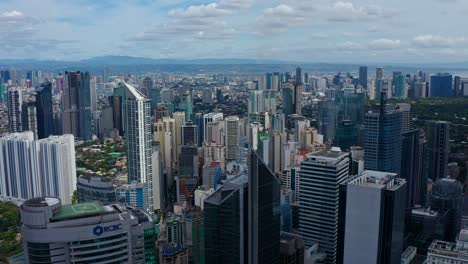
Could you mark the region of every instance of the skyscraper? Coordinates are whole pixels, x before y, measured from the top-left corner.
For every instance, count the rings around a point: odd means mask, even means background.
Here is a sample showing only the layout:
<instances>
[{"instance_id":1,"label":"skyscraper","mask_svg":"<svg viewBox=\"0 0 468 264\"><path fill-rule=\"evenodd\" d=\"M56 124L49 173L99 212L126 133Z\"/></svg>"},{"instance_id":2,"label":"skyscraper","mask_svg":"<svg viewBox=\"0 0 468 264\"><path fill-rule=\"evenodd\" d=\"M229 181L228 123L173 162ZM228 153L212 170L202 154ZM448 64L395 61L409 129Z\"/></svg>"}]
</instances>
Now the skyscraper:
<instances>
[{"instance_id":1,"label":"skyscraper","mask_svg":"<svg viewBox=\"0 0 468 264\"><path fill-rule=\"evenodd\" d=\"M10 133L21 132L22 130L21 118L22 102L22 92L20 87L10 87L7 92L8 96L8 105L7 103L8 111L8 129Z\"/></svg>"},{"instance_id":2,"label":"skyscraper","mask_svg":"<svg viewBox=\"0 0 468 264\"><path fill-rule=\"evenodd\" d=\"M306 160L301 163L300 177L299 179L300 183L299 200L300 204L299 213L299 232L302 236L307 246L313 245L313 242L317 242L319 246L327 255L326 264L338 263L339 255L338 248L339 238L338 234L339 214L339 186L347 181L348 177L349 161L349 154L341 151L333 147L332 149L318 152L308 155Z\"/></svg>"},{"instance_id":3,"label":"skyscraper","mask_svg":"<svg viewBox=\"0 0 468 264\"><path fill-rule=\"evenodd\" d=\"M81 72L81 84L78 91L79 113L79 132L81 138L87 140L91 139L92 135L91 122L92 124L91 101L91 80L90 82L91 77L89 72Z\"/></svg>"},{"instance_id":4,"label":"skyscraper","mask_svg":"<svg viewBox=\"0 0 468 264\"><path fill-rule=\"evenodd\" d=\"M303 83L302 71L301 66L298 65L296 69L295 84L298 85L302 85Z\"/></svg>"},{"instance_id":5,"label":"skyscraper","mask_svg":"<svg viewBox=\"0 0 468 264\"><path fill-rule=\"evenodd\" d=\"M51 196L60 198L64 204L71 204L74 191L76 190L77 181L75 159L75 148L73 135L68 134L61 136L52 136L42 139L36 141L36 149L38 152L38 166L40 171L42 194L43 195Z\"/></svg>"},{"instance_id":6,"label":"skyscraper","mask_svg":"<svg viewBox=\"0 0 468 264\"><path fill-rule=\"evenodd\" d=\"M33 133L30 130L22 133L14 133L6 136L0 139L0 173L0 200L20 202L36 197L47 195L58 197L66 204L70 204L74 190L76 190L76 172L75 163L74 140L72 135L56 136L35 141Z\"/></svg>"},{"instance_id":7,"label":"skyscraper","mask_svg":"<svg viewBox=\"0 0 468 264\"><path fill-rule=\"evenodd\" d=\"M407 98L408 96L407 85L406 87L405 76L400 72L393 76L394 96L394 97L399 98Z\"/></svg>"},{"instance_id":8,"label":"skyscraper","mask_svg":"<svg viewBox=\"0 0 468 264\"><path fill-rule=\"evenodd\" d=\"M394 109L386 109L386 90L383 90L380 95L380 101L379 112L374 112L370 111L365 114L364 127L364 145L365 153L364 158L365 162L364 164L366 169L373 170L397 173L400 173L401 161L401 156L395 153L401 153L402 141L401 135L402 131L402 112Z\"/></svg>"},{"instance_id":9,"label":"skyscraper","mask_svg":"<svg viewBox=\"0 0 468 264\"><path fill-rule=\"evenodd\" d=\"M261 90L255 90L253 91L249 91L248 106L248 113L257 113L264 112L265 110L264 100L263 95L263 91Z\"/></svg>"},{"instance_id":10,"label":"skyscraper","mask_svg":"<svg viewBox=\"0 0 468 264\"><path fill-rule=\"evenodd\" d=\"M448 228L447 239L454 242L457 235L462 227L462 219L464 198L463 193L463 186L457 180L453 179L445 178L441 178L436 181L433 185L432 190L429 194L428 201L428 206L433 210L448 210L447 217L448 224Z\"/></svg>"},{"instance_id":11,"label":"skyscraper","mask_svg":"<svg viewBox=\"0 0 468 264\"><path fill-rule=\"evenodd\" d=\"M342 193L346 198L346 219L341 219L345 222L344 239L344 248L343 263L400 263L404 242L406 183L404 179L396 178L397 174L377 171L366 170L357 177L350 180L348 184L341 187ZM364 254L361 249L367 249Z\"/></svg>"},{"instance_id":12,"label":"skyscraper","mask_svg":"<svg viewBox=\"0 0 468 264\"><path fill-rule=\"evenodd\" d=\"M90 79L89 72L83 73L79 72L65 72L65 80L64 91L62 97L63 110L62 114L63 126L63 134L73 134L75 137L87 140L91 138L91 124L92 120L91 111L91 102Z\"/></svg>"},{"instance_id":13,"label":"skyscraper","mask_svg":"<svg viewBox=\"0 0 468 264\"><path fill-rule=\"evenodd\" d=\"M420 133L421 133L419 129L413 129L402 133L401 170L398 177L405 179L407 184L407 208L414 208L415 204L420 204L420 194L423 184L427 184L422 178L422 173L423 151L423 144L425 143L420 141L425 139L422 139Z\"/></svg>"},{"instance_id":14,"label":"skyscraper","mask_svg":"<svg viewBox=\"0 0 468 264\"><path fill-rule=\"evenodd\" d=\"M62 97L62 105L63 109L62 116L63 133L67 133L72 134L76 137L80 137L79 126L79 102L78 91L81 85L81 76L79 72L66 72L65 75L64 89Z\"/></svg>"},{"instance_id":15,"label":"skyscraper","mask_svg":"<svg viewBox=\"0 0 468 264\"><path fill-rule=\"evenodd\" d=\"M191 144L199 145L198 142L199 138L198 135L199 129L198 131L198 126L193 123L192 121L187 121L183 127L182 125L182 140L181 145L193 145Z\"/></svg>"},{"instance_id":16,"label":"skyscraper","mask_svg":"<svg viewBox=\"0 0 468 264\"><path fill-rule=\"evenodd\" d=\"M294 89L294 113L298 115L302 115L302 99L303 87L304 87L302 82L300 83L296 83Z\"/></svg>"},{"instance_id":17,"label":"skyscraper","mask_svg":"<svg viewBox=\"0 0 468 264\"><path fill-rule=\"evenodd\" d=\"M363 88L367 89L368 77L368 70L367 66L361 66L359 69L359 83Z\"/></svg>"},{"instance_id":18,"label":"skyscraper","mask_svg":"<svg viewBox=\"0 0 468 264\"><path fill-rule=\"evenodd\" d=\"M127 155L127 160L128 182L136 181L145 184L152 179L152 144L151 123L150 104L149 100L142 95L139 91L129 84L123 83L122 84L125 94L124 108L126 141ZM151 200L147 205L151 207Z\"/></svg>"},{"instance_id":19,"label":"skyscraper","mask_svg":"<svg viewBox=\"0 0 468 264\"><path fill-rule=\"evenodd\" d=\"M248 230L249 226L248 217L248 176L243 174L225 182L223 186L204 200L204 217L205 239L205 264L216 264L220 263L233 264L248 263Z\"/></svg>"},{"instance_id":20,"label":"skyscraper","mask_svg":"<svg viewBox=\"0 0 468 264\"><path fill-rule=\"evenodd\" d=\"M294 112L294 101L293 103L294 95L293 88L291 87L286 86L284 87L283 88L282 93L283 101L282 99L283 106L282 104L283 113L285 116L285 118L288 118L288 116L293 114Z\"/></svg>"},{"instance_id":21,"label":"skyscraper","mask_svg":"<svg viewBox=\"0 0 468 264\"><path fill-rule=\"evenodd\" d=\"M430 81L430 97L449 97L453 95L452 86L453 79L451 74L445 73L439 73L431 76Z\"/></svg>"},{"instance_id":22,"label":"skyscraper","mask_svg":"<svg viewBox=\"0 0 468 264\"><path fill-rule=\"evenodd\" d=\"M52 95L52 83L48 82L44 82L40 87L36 89L36 100L37 120L38 128L37 126L38 134L38 138L40 139L48 137L54 133L54 124L50 121L53 120Z\"/></svg>"},{"instance_id":23,"label":"skyscraper","mask_svg":"<svg viewBox=\"0 0 468 264\"><path fill-rule=\"evenodd\" d=\"M225 139L226 147L226 159L229 160L237 160L239 157L239 147L240 143L239 128L239 117L235 116L230 116L225 119L226 125L225 124L226 130L226 141Z\"/></svg>"},{"instance_id":24,"label":"skyscraper","mask_svg":"<svg viewBox=\"0 0 468 264\"><path fill-rule=\"evenodd\" d=\"M376 80L383 80L383 68L381 67L377 67L376 70Z\"/></svg>"},{"instance_id":25,"label":"skyscraper","mask_svg":"<svg viewBox=\"0 0 468 264\"><path fill-rule=\"evenodd\" d=\"M142 88L141 86L140 90L145 97L148 98L152 98L151 95L151 94L153 87L153 80L149 77L145 77L142 82Z\"/></svg>"},{"instance_id":26,"label":"skyscraper","mask_svg":"<svg viewBox=\"0 0 468 264\"><path fill-rule=\"evenodd\" d=\"M450 123L445 121L427 121L425 127L427 143L427 148L426 159L428 177L434 181L440 178L445 178L447 175L447 170L449 151L449 141Z\"/></svg>"},{"instance_id":27,"label":"skyscraper","mask_svg":"<svg viewBox=\"0 0 468 264\"><path fill-rule=\"evenodd\" d=\"M248 194L249 204L248 209L249 220L248 235L249 233L248 246L248 263L253 264L261 264L265 263L278 264L280 259L280 181L268 167L254 150L251 150L249 160L250 161L249 168L249 183Z\"/></svg>"}]
</instances>

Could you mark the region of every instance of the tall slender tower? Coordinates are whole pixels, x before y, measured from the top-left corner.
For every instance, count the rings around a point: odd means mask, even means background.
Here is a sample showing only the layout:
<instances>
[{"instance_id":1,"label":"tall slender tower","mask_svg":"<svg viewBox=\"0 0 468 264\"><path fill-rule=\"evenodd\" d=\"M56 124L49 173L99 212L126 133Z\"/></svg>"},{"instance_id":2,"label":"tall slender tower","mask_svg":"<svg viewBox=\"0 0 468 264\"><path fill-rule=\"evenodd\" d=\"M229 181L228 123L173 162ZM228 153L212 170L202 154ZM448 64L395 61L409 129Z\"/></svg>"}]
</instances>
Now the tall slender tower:
<instances>
[{"instance_id":1,"label":"tall slender tower","mask_svg":"<svg viewBox=\"0 0 468 264\"><path fill-rule=\"evenodd\" d=\"M83 73L79 72L65 72L65 80L64 91L62 97L62 107L63 111L62 115L63 119L63 134L73 134L75 137L87 140L91 138L91 124L92 120L91 109L91 98L90 77L88 72Z\"/></svg>"},{"instance_id":2,"label":"tall slender tower","mask_svg":"<svg viewBox=\"0 0 468 264\"><path fill-rule=\"evenodd\" d=\"M54 128L52 120L53 120L52 95L52 83L48 82L44 82L36 91L36 98L37 120L38 139L46 138L53 134L54 134Z\"/></svg>"},{"instance_id":3,"label":"tall slender tower","mask_svg":"<svg viewBox=\"0 0 468 264\"><path fill-rule=\"evenodd\" d=\"M315 240L323 251L328 255L325 263L329 264L338 263L339 255L338 247L339 239L338 225L339 221L339 199L340 185L344 183L348 180L349 160L349 154L341 151L339 149L331 148L333 149L314 153L308 155L307 160L303 161L301 165L299 183L300 188L299 193L299 200L300 204L299 215L299 233L303 236L306 245L311 246Z\"/></svg>"},{"instance_id":4,"label":"tall slender tower","mask_svg":"<svg viewBox=\"0 0 468 264\"><path fill-rule=\"evenodd\" d=\"M21 132L22 128L21 120L21 116L22 100L21 91L20 87L12 87L8 89L8 124L9 131L10 133Z\"/></svg>"},{"instance_id":5,"label":"tall slender tower","mask_svg":"<svg viewBox=\"0 0 468 264\"><path fill-rule=\"evenodd\" d=\"M126 137L126 142L128 166L128 182L136 181L145 184L152 181L152 141L151 126L150 101L145 97L134 87L128 84L123 83L125 95L124 106L124 122ZM152 206L152 201L148 201L146 204L150 207Z\"/></svg>"},{"instance_id":6,"label":"tall slender tower","mask_svg":"<svg viewBox=\"0 0 468 264\"><path fill-rule=\"evenodd\" d=\"M251 149L250 156L250 161L249 168L250 172L249 179L248 197L249 201L248 212L249 222L248 263L253 264L264 264L262 263L276 264L280 264L280 181L268 167L255 151Z\"/></svg>"},{"instance_id":7,"label":"tall slender tower","mask_svg":"<svg viewBox=\"0 0 468 264\"><path fill-rule=\"evenodd\" d=\"M236 160L238 159L239 151L239 118L236 116L232 116L225 119L226 125L225 124L226 130L226 159L229 160Z\"/></svg>"},{"instance_id":8,"label":"tall slender tower","mask_svg":"<svg viewBox=\"0 0 468 264\"><path fill-rule=\"evenodd\" d=\"M449 135L450 123L443 121L427 121L426 124L427 150L427 153L428 177L435 181L440 178L445 178L447 175L448 166L449 146Z\"/></svg>"}]
</instances>

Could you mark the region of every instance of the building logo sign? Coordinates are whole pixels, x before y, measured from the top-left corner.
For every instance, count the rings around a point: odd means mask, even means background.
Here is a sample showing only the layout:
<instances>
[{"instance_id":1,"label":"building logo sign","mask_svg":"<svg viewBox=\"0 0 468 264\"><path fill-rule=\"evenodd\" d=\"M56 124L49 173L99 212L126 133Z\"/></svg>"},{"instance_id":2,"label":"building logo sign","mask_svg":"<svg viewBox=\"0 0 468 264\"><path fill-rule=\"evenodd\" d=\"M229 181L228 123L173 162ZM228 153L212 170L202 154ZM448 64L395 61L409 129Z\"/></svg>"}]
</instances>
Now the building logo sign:
<instances>
[{"instance_id":1,"label":"building logo sign","mask_svg":"<svg viewBox=\"0 0 468 264\"><path fill-rule=\"evenodd\" d=\"M111 232L122 229L121 224L117 224L115 225L105 226L101 226L99 225L93 228L93 234L97 236L103 235L102 234L107 232Z\"/></svg>"}]
</instances>

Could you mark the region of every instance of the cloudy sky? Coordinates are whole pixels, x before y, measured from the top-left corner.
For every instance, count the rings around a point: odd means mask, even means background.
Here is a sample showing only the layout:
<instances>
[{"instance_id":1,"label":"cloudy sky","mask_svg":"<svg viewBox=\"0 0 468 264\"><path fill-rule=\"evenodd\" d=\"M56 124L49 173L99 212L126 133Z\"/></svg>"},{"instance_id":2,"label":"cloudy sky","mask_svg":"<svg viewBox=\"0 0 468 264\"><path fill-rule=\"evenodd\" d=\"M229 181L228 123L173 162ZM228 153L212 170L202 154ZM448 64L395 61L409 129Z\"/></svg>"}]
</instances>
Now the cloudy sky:
<instances>
[{"instance_id":1,"label":"cloudy sky","mask_svg":"<svg viewBox=\"0 0 468 264\"><path fill-rule=\"evenodd\" d=\"M124 0L0 0L0 58L66 59L73 60L105 55L125 55L155 58L241 58L287 60L314 62L388 63L392 62L413 63L468 61L468 0L209 0Z\"/></svg>"}]
</instances>

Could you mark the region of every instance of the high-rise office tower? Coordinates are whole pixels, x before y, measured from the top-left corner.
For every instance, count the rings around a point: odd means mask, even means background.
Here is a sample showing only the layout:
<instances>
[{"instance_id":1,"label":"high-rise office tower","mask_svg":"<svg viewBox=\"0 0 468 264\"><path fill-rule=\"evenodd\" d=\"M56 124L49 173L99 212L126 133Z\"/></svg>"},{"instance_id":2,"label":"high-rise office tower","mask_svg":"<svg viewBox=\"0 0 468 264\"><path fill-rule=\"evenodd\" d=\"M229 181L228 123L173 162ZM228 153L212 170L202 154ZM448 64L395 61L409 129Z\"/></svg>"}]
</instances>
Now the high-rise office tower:
<instances>
[{"instance_id":1,"label":"high-rise office tower","mask_svg":"<svg viewBox=\"0 0 468 264\"><path fill-rule=\"evenodd\" d=\"M40 87L36 89L36 100L37 122L38 138L40 139L49 137L50 135L54 134L54 126L52 121L53 119L52 96L52 83L48 82L44 82Z\"/></svg>"},{"instance_id":2,"label":"high-rise office tower","mask_svg":"<svg viewBox=\"0 0 468 264\"><path fill-rule=\"evenodd\" d=\"M447 239L450 241L454 241L459 232L462 227L462 219L464 198L463 193L463 187L461 183L454 179L445 178L441 178L436 181L433 185L432 190L429 194L428 199L428 206L433 210L448 210L447 217L447 222L448 228Z\"/></svg>"},{"instance_id":3,"label":"high-rise office tower","mask_svg":"<svg viewBox=\"0 0 468 264\"><path fill-rule=\"evenodd\" d=\"M373 170L397 173L400 173L401 163L401 156L395 153L401 153L402 140L401 136L402 128L402 112L396 109L386 109L386 90L383 90L380 95L380 102L379 111L377 112L370 111L365 114L364 127L364 145L365 153L364 158L365 162L364 164L366 169Z\"/></svg>"},{"instance_id":4,"label":"high-rise office tower","mask_svg":"<svg viewBox=\"0 0 468 264\"><path fill-rule=\"evenodd\" d=\"M271 90L272 88L273 77L272 73L266 73L265 77L266 79L266 83L265 81L266 87L265 86L266 90Z\"/></svg>"},{"instance_id":5,"label":"high-rise office tower","mask_svg":"<svg viewBox=\"0 0 468 264\"><path fill-rule=\"evenodd\" d=\"M210 123L223 120L223 113L208 113L203 116L203 122L204 140L202 141L206 142L208 138L207 131L207 124Z\"/></svg>"},{"instance_id":6,"label":"high-rise office tower","mask_svg":"<svg viewBox=\"0 0 468 264\"><path fill-rule=\"evenodd\" d=\"M449 147L449 141L450 123L445 121L427 121L425 127L426 137L427 141L427 145L426 162L428 167L427 169L428 177L434 181L440 178L445 178L447 175L447 168L450 148Z\"/></svg>"},{"instance_id":7,"label":"high-rise office tower","mask_svg":"<svg viewBox=\"0 0 468 264\"><path fill-rule=\"evenodd\" d=\"M173 114L173 118L175 122L175 135L174 140L175 138L174 144L175 150L175 154L178 158L179 150L179 149L182 144L182 126L184 126L186 120L188 119L184 112L174 112Z\"/></svg>"},{"instance_id":8,"label":"high-rise office tower","mask_svg":"<svg viewBox=\"0 0 468 264\"><path fill-rule=\"evenodd\" d=\"M248 230L249 226L248 217L248 176L243 174L232 179L226 181L223 186L204 200L204 218L205 240L205 264L211 264L226 263L233 264L248 263Z\"/></svg>"},{"instance_id":9,"label":"high-rise office tower","mask_svg":"<svg viewBox=\"0 0 468 264\"><path fill-rule=\"evenodd\" d=\"M409 131L413 129L412 118L411 109L411 105L407 103L400 103L395 105L395 108L402 113L402 133L408 132Z\"/></svg>"},{"instance_id":10,"label":"high-rise office tower","mask_svg":"<svg viewBox=\"0 0 468 264\"><path fill-rule=\"evenodd\" d=\"M401 259L401 255L403 251L404 241L406 186L406 180L397 178L397 174L377 171L366 170L357 177L352 179L345 185L341 187L341 194L346 201L344 207L346 207L346 219L339 219L345 222L343 263L360 263L364 264L379 263L399 263ZM362 249L367 249L364 255Z\"/></svg>"},{"instance_id":11,"label":"high-rise office tower","mask_svg":"<svg viewBox=\"0 0 468 264\"><path fill-rule=\"evenodd\" d=\"M226 160L237 160L239 157L239 147L240 143L239 128L239 117L235 116L230 116L225 119L226 125L225 123L226 131L226 141L225 139L226 147Z\"/></svg>"},{"instance_id":12,"label":"high-rise office tower","mask_svg":"<svg viewBox=\"0 0 468 264\"><path fill-rule=\"evenodd\" d=\"M0 139L0 175L0 199L5 200L21 202L31 198L47 195L58 197L66 204L71 204L73 192L76 188L76 172L75 163L74 140L72 135L56 136L35 141L33 133L30 130L22 133L14 133L6 136Z\"/></svg>"},{"instance_id":13,"label":"high-rise office tower","mask_svg":"<svg viewBox=\"0 0 468 264\"><path fill-rule=\"evenodd\" d=\"M149 207L150 212L153 210L160 210L166 208L167 192L167 184L164 176L162 151L160 150L160 146L153 146L152 159L152 176L151 181L148 185L148 197L154 200L150 204L150 209Z\"/></svg>"},{"instance_id":14,"label":"high-rise office tower","mask_svg":"<svg viewBox=\"0 0 468 264\"><path fill-rule=\"evenodd\" d=\"M203 103L207 104L211 104L213 103L213 99L212 90L209 88L205 88L207 89L203 89L202 94L202 99Z\"/></svg>"},{"instance_id":15,"label":"high-rise office tower","mask_svg":"<svg viewBox=\"0 0 468 264\"><path fill-rule=\"evenodd\" d=\"M264 103L263 101L264 111L274 114L275 112L276 114L277 101L276 97L277 93L277 91L275 90L272 90L268 91L263 91L263 97Z\"/></svg>"},{"instance_id":16,"label":"high-rise office tower","mask_svg":"<svg viewBox=\"0 0 468 264\"><path fill-rule=\"evenodd\" d=\"M91 104L90 77L88 72L84 73L78 72L65 72L65 80L64 91L62 97L63 110L62 114L63 130L63 134L73 134L75 137L83 139L91 139L91 123L92 119L91 114Z\"/></svg>"},{"instance_id":17,"label":"high-rise office tower","mask_svg":"<svg viewBox=\"0 0 468 264\"><path fill-rule=\"evenodd\" d=\"M304 252L305 248L303 239L299 235L291 233L281 232L280 256L280 264L304 264Z\"/></svg>"},{"instance_id":18,"label":"high-rise office tower","mask_svg":"<svg viewBox=\"0 0 468 264\"><path fill-rule=\"evenodd\" d=\"M178 172L180 176L194 177L198 176L198 169L199 165L198 156L198 149L197 145L183 145L182 147L181 145L181 150L179 156L179 168Z\"/></svg>"},{"instance_id":19,"label":"high-rise office tower","mask_svg":"<svg viewBox=\"0 0 468 264\"><path fill-rule=\"evenodd\" d=\"M299 232L302 236L307 246L311 246L313 242L317 242L322 250L327 254L326 264L338 263L339 255L338 248L339 238L338 234L339 212L339 186L348 180L349 160L349 153L341 152L339 149L331 148L333 149L318 152L308 155L306 160L301 163L300 177L299 178L300 183L299 200L300 204L299 213Z\"/></svg>"},{"instance_id":20,"label":"high-rise office tower","mask_svg":"<svg viewBox=\"0 0 468 264\"><path fill-rule=\"evenodd\" d=\"M376 70L376 80L383 80L383 68L381 67L377 67Z\"/></svg>"},{"instance_id":21,"label":"high-rise office tower","mask_svg":"<svg viewBox=\"0 0 468 264\"><path fill-rule=\"evenodd\" d=\"M198 145L198 138L199 140L198 134L199 130L197 125L196 125L191 121L187 121L183 127L182 125L182 130L181 135L182 133L182 139L181 144L184 145L191 145L193 144Z\"/></svg>"},{"instance_id":22,"label":"high-rise office tower","mask_svg":"<svg viewBox=\"0 0 468 264\"><path fill-rule=\"evenodd\" d=\"M363 88L367 89L368 83L368 70L367 66L361 66L359 69L359 83Z\"/></svg>"},{"instance_id":23,"label":"high-rise office tower","mask_svg":"<svg viewBox=\"0 0 468 264\"><path fill-rule=\"evenodd\" d=\"M248 106L248 113L257 113L264 112L265 110L264 100L263 93L265 91L259 90L255 90L253 91L249 91Z\"/></svg>"},{"instance_id":24,"label":"high-rise office tower","mask_svg":"<svg viewBox=\"0 0 468 264\"><path fill-rule=\"evenodd\" d=\"M90 101L91 113L93 113L97 111L98 110L97 99L98 101L97 92L97 81L95 76L91 76L89 79L90 87Z\"/></svg>"},{"instance_id":25,"label":"high-rise office tower","mask_svg":"<svg viewBox=\"0 0 468 264\"><path fill-rule=\"evenodd\" d=\"M80 137L87 140L91 139L92 135L91 122L92 124L91 101L91 77L88 71L81 73L81 83L80 87L78 91L79 113L79 129Z\"/></svg>"},{"instance_id":26,"label":"high-rise office tower","mask_svg":"<svg viewBox=\"0 0 468 264\"><path fill-rule=\"evenodd\" d=\"M430 77L430 97L449 97L453 95L452 84L453 86L453 79L451 74L445 73L439 73Z\"/></svg>"},{"instance_id":27,"label":"high-rise office tower","mask_svg":"<svg viewBox=\"0 0 468 264\"><path fill-rule=\"evenodd\" d=\"M142 82L142 85L140 89L139 89L143 94L146 98L152 98L151 95L151 94L153 87L153 80L149 77L145 77Z\"/></svg>"},{"instance_id":28,"label":"high-rise office tower","mask_svg":"<svg viewBox=\"0 0 468 264\"><path fill-rule=\"evenodd\" d=\"M460 76L454 76L454 83L453 92L453 96L463 96L463 94L461 92L461 80Z\"/></svg>"},{"instance_id":29,"label":"high-rise office tower","mask_svg":"<svg viewBox=\"0 0 468 264\"><path fill-rule=\"evenodd\" d=\"M414 208L415 204L420 204L420 194L423 184L427 184L422 178L422 163L424 158L423 153L424 142L420 141L425 139L420 137L421 130L417 129L413 129L402 133L402 142L401 165L401 170L398 177L405 179L407 183L407 208Z\"/></svg>"},{"instance_id":30,"label":"high-rise office tower","mask_svg":"<svg viewBox=\"0 0 468 264\"><path fill-rule=\"evenodd\" d=\"M394 93L394 97L399 98L407 98L408 96L408 92L405 77L401 72L397 72L399 73L394 74L393 79Z\"/></svg>"},{"instance_id":31,"label":"high-rise office tower","mask_svg":"<svg viewBox=\"0 0 468 264\"><path fill-rule=\"evenodd\" d=\"M36 105L35 101L24 101L21 106L21 123L22 127L21 131L32 131L34 134L35 139L37 139L37 112Z\"/></svg>"},{"instance_id":32,"label":"high-rise office tower","mask_svg":"<svg viewBox=\"0 0 468 264\"><path fill-rule=\"evenodd\" d=\"M285 84L285 88L284 86L282 92L283 102L282 100L283 106L282 104L283 113L285 116L285 118L288 118L288 116L293 114L295 110L294 109L294 104L293 100L294 98L294 94L293 87L287 86Z\"/></svg>"},{"instance_id":33,"label":"high-rise office tower","mask_svg":"<svg viewBox=\"0 0 468 264\"><path fill-rule=\"evenodd\" d=\"M142 183L147 183L152 177L152 144L151 123L150 104L149 100L142 95L137 89L130 85L122 82L125 94L124 109L125 122L124 123L126 137L128 182L136 181Z\"/></svg>"},{"instance_id":34,"label":"high-rise office tower","mask_svg":"<svg viewBox=\"0 0 468 264\"><path fill-rule=\"evenodd\" d=\"M358 146L362 145L362 135L364 119L364 112L365 99L366 97L364 92L360 92L345 90L338 91L335 98L336 112L336 128L334 138L335 145L346 150L353 146Z\"/></svg>"},{"instance_id":35,"label":"high-rise office tower","mask_svg":"<svg viewBox=\"0 0 468 264\"><path fill-rule=\"evenodd\" d=\"M25 258L27 263L77 263L86 259L91 263L123 262L128 263L155 263L156 254L155 249L155 226L151 216L133 207L123 207L118 204L104 206L97 202L68 205L62 205L61 200L54 197L38 197L27 201L20 206L21 230Z\"/></svg>"},{"instance_id":36,"label":"high-rise office tower","mask_svg":"<svg viewBox=\"0 0 468 264\"><path fill-rule=\"evenodd\" d=\"M302 115L302 99L303 87L304 87L302 83L297 84L296 82L294 89L294 113L298 115Z\"/></svg>"},{"instance_id":37,"label":"high-rise office tower","mask_svg":"<svg viewBox=\"0 0 468 264\"><path fill-rule=\"evenodd\" d=\"M8 96L8 101L7 105L8 109L8 130L10 133L21 132L22 130L21 118L22 102L22 92L20 87L10 87L7 92Z\"/></svg>"},{"instance_id":38,"label":"high-rise office tower","mask_svg":"<svg viewBox=\"0 0 468 264\"><path fill-rule=\"evenodd\" d=\"M250 164L249 165L249 180L248 197L249 201L248 210L248 224L249 222L248 232L249 236L248 241L248 263L255 264L270 263L275 264L279 263L280 255L280 181L268 167L255 151L251 150L249 157Z\"/></svg>"},{"instance_id":39,"label":"high-rise office tower","mask_svg":"<svg viewBox=\"0 0 468 264\"><path fill-rule=\"evenodd\" d=\"M302 71L301 66L298 65L296 69L295 82L296 85L301 84L302 86L303 82Z\"/></svg>"}]
</instances>

